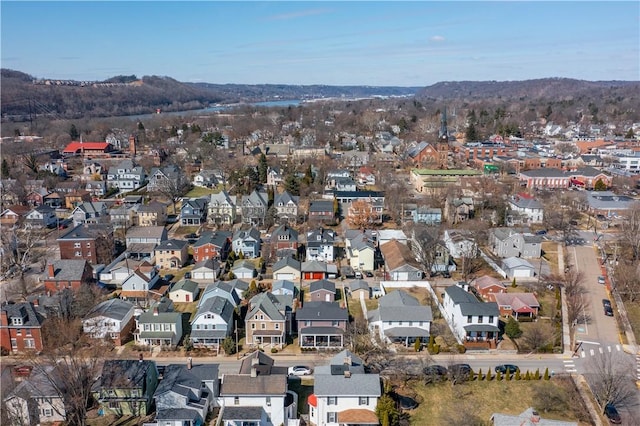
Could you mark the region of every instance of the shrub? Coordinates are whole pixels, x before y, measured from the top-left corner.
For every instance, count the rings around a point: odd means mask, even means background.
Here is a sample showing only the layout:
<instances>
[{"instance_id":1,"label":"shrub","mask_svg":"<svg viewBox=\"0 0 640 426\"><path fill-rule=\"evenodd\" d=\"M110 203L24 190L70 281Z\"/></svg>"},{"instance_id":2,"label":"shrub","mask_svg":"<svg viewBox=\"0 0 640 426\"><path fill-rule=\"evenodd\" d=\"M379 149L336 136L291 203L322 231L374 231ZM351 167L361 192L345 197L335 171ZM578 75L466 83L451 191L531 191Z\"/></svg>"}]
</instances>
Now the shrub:
<instances>
[{"instance_id":1,"label":"shrub","mask_svg":"<svg viewBox=\"0 0 640 426\"><path fill-rule=\"evenodd\" d=\"M549 380L550 378L549 370L548 367L545 370L544 376L544 380Z\"/></svg>"},{"instance_id":2,"label":"shrub","mask_svg":"<svg viewBox=\"0 0 640 426\"><path fill-rule=\"evenodd\" d=\"M524 379L527 381L531 380L531 375L529 371L530 370L527 370L525 375Z\"/></svg>"},{"instance_id":3,"label":"shrub","mask_svg":"<svg viewBox=\"0 0 640 426\"><path fill-rule=\"evenodd\" d=\"M496 381L501 381L502 379L502 374L499 370L496 374Z\"/></svg>"},{"instance_id":4,"label":"shrub","mask_svg":"<svg viewBox=\"0 0 640 426\"><path fill-rule=\"evenodd\" d=\"M514 277L512 281L512 285L511 283L512 288L516 288L517 286L516 278Z\"/></svg>"},{"instance_id":5,"label":"shrub","mask_svg":"<svg viewBox=\"0 0 640 426\"><path fill-rule=\"evenodd\" d=\"M466 347L464 345L460 344L458 345L457 346L458 351L460 354L464 354L466 351Z\"/></svg>"},{"instance_id":6,"label":"shrub","mask_svg":"<svg viewBox=\"0 0 640 426\"><path fill-rule=\"evenodd\" d=\"M477 374L477 379L478 381L482 381L484 378L483 374L482 369L479 369L478 373Z\"/></svg>"},{"instance_id":7,"label":"shrub","mask_svg":"<svg viewBox=\"0 0 640 426\"><path fill-rule=\"evenodd\" d=\"M521 337L523 333L521 329L518 321L517 321L512 317L510 317L506 325L505 326L505 333L509 338L514 339Z\"/></svg>"},{"instance_id":8,"label":"shrub","mask_svg":"<svg viewBox=\"0 0 640 426\"><path fill-rule=\"evenodd\" d=\"M278 349L274 347L275 348L271 348L271 353L274 353L272 354L278 353Z\"/></svg>"},{"instance_id":9,"label":"shrub","mask_svg":"<svg viewBox=\"0 0 640 426\"><path fill-rule=\"evenodd\" d=\"M535 381L536 380L540 380L541 379L541 375L539 369L537 369L533 377Z\"/></svg>"},{"instance_id":10,"label":"shrub","mask_svg":"<svg viewBox=\"0 0 640 426\"><path fill-rule=\"evenodd\" d=\"M230 337L228 337L223 340L222 345L223 351L224 349L225 354L230 355L232 355L236 353L236 348L235 341Z\"/></svg>"},{"instance_id":11,"label":"shrub","mask_svg":"<svg viewBox=\"0 0 640 426\"><path fill-rule=\"evenodd\" d=\"M512 376L511 372L508 368L506 371L505 378L506 381L510 381L511 380L511 376Z\"/></svg>"},{"instance_id":12,"label":"shrub","mask_svg":"<svg viewBox=\"0 0 640 426\"><path fill-rule=\"evenodd\" d=\"M421 339L419 338L418 337L414 343L414 348L415 352L420 352L421 348L422 348Z\"/></svg>"},{"instance_id":13,"label":"shrub","mask_svg":"<svg viewBox=\"0 0 640 426\"><path fill-rule=\"evenodd\" d=\"M486 376L486 380L487 382L491 381L493 377L492 374L491 370L490 368L487 372Z\"/></svg>"},{"instance_id":14,"label":"shrub","mask_svg":"<svg viewBox=\"0 0 640 426\"><path fill-rule=\"evenodd\" d=\"M518 381L522 379L521 374L519 369L517 370L516 371L516 372L514 376L514 379Z\"/></svg>"}]
</instances>

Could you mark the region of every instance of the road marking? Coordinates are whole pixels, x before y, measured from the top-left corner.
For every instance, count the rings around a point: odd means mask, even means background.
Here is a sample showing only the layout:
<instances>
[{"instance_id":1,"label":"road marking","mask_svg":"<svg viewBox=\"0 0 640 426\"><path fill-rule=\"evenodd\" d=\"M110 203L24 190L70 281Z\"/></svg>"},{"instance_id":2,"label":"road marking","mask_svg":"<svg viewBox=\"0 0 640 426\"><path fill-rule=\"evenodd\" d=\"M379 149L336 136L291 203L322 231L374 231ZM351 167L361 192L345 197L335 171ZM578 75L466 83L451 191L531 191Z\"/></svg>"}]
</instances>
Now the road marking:
<instances>
[{"instance_id":1,"label":"road marking","mask_svg":"<svg viewBox=\"0 0 640 426\"><path fill-rule=\"evenodd\" d=\"M584 344L601 345L601 343L599 342L592 341L578 340L578 342L580 342Z\"/></svg>"},{"instance_id":2,"label":"road marking","mask_svg":"<svg viewBox=\"0 0 640 426\"><path fill-rule=\"evenodd\" d=\"M585 354L584 348L581 353L581 358L585 358L586 356L586 352Z\"/></svg>"},{"instance_id":3,"label":"road marking","mask_svg":"<svg viewBox=\"0 0 640 426\"><path fill-rule=\"evenodd\" d=\"M594 349L590 349L590 355L593 356L595 355L595 353Z\"/></svg>"},{"instance_id":4,"label":"road marking","mask_svg":"<svg viewBox=\"0 0 640 426\"><path fill-rule=\"evenodd\" d=\"M621 350L621 346L618 344L616 344L616 350L619 351Z\"/></svg>"},{"instance_id":5,"label":"road marking","mask_svg":"<svg viewBox=\"0 0 640 426\"><path fill-rule=\"evenodd\" d=\"M608 352L611 353L612 351L612 350L611 346L607 346Z\"/></svg>"},{"instance_id":6,"label":"road marking","mask_svg":"<svg viewBox=\"0 0 640 426\"><path fill-rule=\"evenodd\" d=\"M599 349L599 353L602 354L604 353L604 351L602 347L597 348ZM610 347L609 350L610 352Z\"/></svg>"}]
</instances>

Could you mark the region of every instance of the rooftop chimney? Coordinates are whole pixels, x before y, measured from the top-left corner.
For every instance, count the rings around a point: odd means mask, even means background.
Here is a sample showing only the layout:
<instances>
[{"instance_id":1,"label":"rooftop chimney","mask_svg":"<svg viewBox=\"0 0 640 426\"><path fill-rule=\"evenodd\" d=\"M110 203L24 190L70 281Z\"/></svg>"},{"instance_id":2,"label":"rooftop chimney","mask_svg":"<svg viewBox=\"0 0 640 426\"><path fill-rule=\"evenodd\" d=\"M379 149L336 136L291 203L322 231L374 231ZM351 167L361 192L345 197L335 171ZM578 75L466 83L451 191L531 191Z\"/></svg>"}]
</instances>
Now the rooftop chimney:
<instances>
[{"instance_id":1,"label":"rooftop chimney","mask_svg":"<svg viewBox=\"0 0 640 426\"><path fill-rule=\"evenodd\" d=\"M352 360L351 356L345 356L344 361L344 365L351 366L352 364Z\"/></svg>"},{"instance_id":2,"label":"rooftop chimney","mask_svg":"<svg viewBox=\"0 0 640 426\"><path fill-rule=\"evenodd\" d=\"M257 368L254 366L251 367L251 372L250 376L253 378L257 377Z\"/></svg>"},{"instance_id":3,"label":"rooftop chimney","mask_svg":"<svg viewBox=\"0 0 640 426\"><path fill-rule=\"evenodd\" d=\"M50 263L49 265L48 263L48 270L49 278L54 278L55 274L55 270L54 265Z\"/></svg>"},{"instance_id":4,"label":"rooftop chimney","mask_svg":"<svg viewBox=\"0 0 640 426\"><path fill-rule=\"evenodd\" d=\"M344 373L344 377L346 378L350 378L351 376L351 371L349 370L345 370Z\"/></svg>"},{"instance_id":5,"label":"rooftop chimney","mask_svg":"<svg viewBox=\"0 0 640 426\"><path fill-rule=\"evenodd\" d=\"M255 357L251 359L251 366L254 366L259 365L259 361L260 362L257 356L255 356Z\"/></svg>"},{"instance_id":6,"label":"rooftop chimney","mask_svg":"<svg viewBox=\"0 0 640 426\"><path fill-rule=\"evenodd\" d=\"M190 370L192 369L192 357L188 357L187 362L187 369Z\"/></svg>"}]
</instances>

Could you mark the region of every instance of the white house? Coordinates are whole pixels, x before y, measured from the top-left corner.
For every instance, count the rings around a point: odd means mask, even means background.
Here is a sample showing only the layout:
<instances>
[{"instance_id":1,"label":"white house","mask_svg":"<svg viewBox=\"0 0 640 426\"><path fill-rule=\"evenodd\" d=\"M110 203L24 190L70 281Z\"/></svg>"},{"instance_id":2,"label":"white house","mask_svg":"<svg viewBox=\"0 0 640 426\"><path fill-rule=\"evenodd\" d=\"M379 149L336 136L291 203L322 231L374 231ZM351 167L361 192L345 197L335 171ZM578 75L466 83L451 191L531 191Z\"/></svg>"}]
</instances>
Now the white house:
<instances>
[{"instance_id":1,"label":"white house","mask_svg":"<svg viewBox=\"0 0 640 426\"><path fill-rule=\"evenodd\" d=\"M280 280L299 281L301 277L301 266L300 262L296 260L291 257L287 256L277 261L273 266L273 279L277 281Z\"/></svg>"},{"instance_id":2,"label":"white house","mask_svg":"<svg viewBox=\"0 0 640 426\"><path fill-rule=\"evenodd\" d=\"M544 218L544 209L542 204L533 197L522 195L524 194L519 194L512 197L509 201L508 208L513 212L517 213L523 220L515 220L514 223L537 224L542 223Z\"/></svg>"},{"instance_id":3,"label":"white house","mask_svg":"<svg viewBox=\"0 0 640 426\"><path fill-rule=\"evenodd\" d=\"M196 300L199 293L199 286L197 282L187 279L181 279L173 285L169 292L169 298L174 302L184 303L188 303L192 302Z\"/></svg>"},{"instance_id":4,"label":"white house","mask_svg":"<svg viewBox=\"0 0 640 426\"><path fill-rule=\"evenodd\" d=\"M29 377L19 383L4 400L7 412L7 416L10 420L12 425L54 424L66 421L66 412L63 397L50 379L56 380L56 373L51 370L44 371L35 369Z\"/></svg>"},{"instance_id":5,"label":"white house","mask_svg":"<svg viewBox=\"0 0 640 426\"><path fill-rule=\"evenodd\" d=\"M509 278L531 278L535 276L535 267L531 263L524 259L517 257L511 257L503 259L501 267Z\"/></svg>"},{"instance_id":6,"label":"white house","mask_svg":"<svg viewBox=\"0 0 640 426\"><path fill-rule=\"evenodd\" d=\"M218 281L210 284L206 287L198 303L198 308L204 304L208 299L216 297L221 297L229 301L235 308L239 305L242 299L242 295L234 289L236 288L228 282ZM239 282L241 280L234 280L235 282Z\"/></svg>"},{"instance_id":7,"label":"white house","mask_svg":"<svg viewBox=\"0 0 640 426\"><path fill-rule=\"evenodd\" d=\"M443 240L452 257L456 258L469 257L475 257L475 255L478 251L478 246L471 231L461 230L445 230Z\"/></svg>"},{"instance_id":8,"label":"white house","mask_svg":"<svg viewBox=\"0 0 640 426\"><path fill-rule=\"evenodd\" d=\"M272 286L271 293L275 295L286 295L295 296L296 288L294 282L287 280L277 280L272 282Z\"/></svg>"},{"instance_id":9,"label":"white house","mask_svg":"<svg viewBox=\"0 0 640 426\"><path fill-rule=\"evenodd\" d=\"M209 298L199 306L194 318L191 323L191 339L194 345L214 348L217 350L225 338L231 335L234 329L233 314L234 316L234 306L226 297L216 296Z\"/></svg>"},{"instance_id":10,"label":"white house","mask_svg":"<svg viewBox=\"0 0 640 426\"><path fill-rule=\"evenodd\" d=\"M118 346L124 344L132 331L134 312L134 303L115 298L100 303L91 309L91 310L82 321L83 327L83 332L96 339L104 339L108 337Z\"/></svg>"},{"instance_id":11,"label":"white house","mask_svg":"<svg viewBox=\"0 0 640 426\"><path fill-rule=\"evenodd\" d=\"M378 400L382 393L380 376L376 374L369 374L365 373L363 361L348 350L344 350L332 358L329 365L317 366L314 375L314 391L308 398L310 424L329 426L337 426L345 424L379 424L379 420L375 412Z\"/></svg>"},{"instance_id":12,"label":"white house","mask_svg":"<svg viewBox=\"0 0 640 426\"><path fill-rule=\"evenodd\" d=\"M346 256L349 262L349 264L354 270L363 271L373 271L375 267L375 242L365 234L359 231L350 231L347 232L345 243Z\"/></svg>"},{"instance_id":13,"label":"white house","mask_svg":"<svg viewBox=\"0 0 640 426\"><path fill-rule=\"evenodd\" d=\"M317 260L328 262L334 262L334 254L335 250L334 245L336 235L334 231L327 229L319 228L321 229L314 230L307 232L306 257L306 261Z\"/></svg>"},{"instance_id":14,"label":"white house","mask_svg":"<svg viewBox=\"0 0 640 426\"><path fill-rule=\"evenodd\" d=\"M163 299L156 303L147 311L139 315L136 321L136 332L134 332L135 341L138 345L161 346L176 346L182 337L182 313L173 311L173 303L167 299Z\"/></svg>"},{"instance_id":15,"label":"white house","mask_svg":"<svg viewBox=\"0 0 640 426\"><path fill-rule=\"evenodd\" d=\"M433 318L431 308L427 306L422 306L416 298L401 290L397 290L389 293L379 299L379 308L369 312L368 316L369 320L369 327L373 334L377 334L381 340L389 343L396 342L402 343L406 346L412 345L418 338L423 343L428 342L430 334L430 324Z\"/></svg>"},{"instance_id":16,"label":"white house","mask_svg":"<svg viewBox=\"0 0 640 426\"><path fill-rule=\"evenodd\" d=\"M287 425L289 418L296 418L288 407L295 404L285 405L288 398L287 376L283 374L268 374L264 375L258 374L256 366L252 366L251 374L223 374L220 387L220 395L221 405L225 408L221 412L222 420L221 425L226 426L251 425L272 426Z\"/></svg>"},{"instance_id":17,"label":"white house","mask_svg":"<svg viewBox=\"0 0 640 426\"><path fill-rule=\"evenodd\" d=\"M468 284L464 283L459 283L458 285L450 286L446 288L443 298L443 314L457 340L466 346L473 346L474 343L483 344L491 348L495 348L499 330L498 326L499 312L496 302L483 302L477 299L473 294L468 292Z\"/></svg>"}]
</instances>

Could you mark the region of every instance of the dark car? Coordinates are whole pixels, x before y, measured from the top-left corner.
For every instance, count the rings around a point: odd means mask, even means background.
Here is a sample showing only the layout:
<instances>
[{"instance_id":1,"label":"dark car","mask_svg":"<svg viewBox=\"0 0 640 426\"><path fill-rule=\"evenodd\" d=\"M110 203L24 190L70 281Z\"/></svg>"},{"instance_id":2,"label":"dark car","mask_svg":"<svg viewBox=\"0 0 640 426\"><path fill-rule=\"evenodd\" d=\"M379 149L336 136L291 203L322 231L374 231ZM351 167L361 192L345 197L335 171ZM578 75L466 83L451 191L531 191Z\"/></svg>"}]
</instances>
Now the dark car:
<instances>
[{"instance_id":1,"label":"dark car","mask_svg":"<svg viewBox=\"0 0 640 426\"><path fill-rule=\"evenodd\" d=\"M432 365L424 368L423 372L426 377L425 378L426 383L430 383L440 381L445 379L447 374L447 368L441 365Z\"/></svg>"},{"instance_id":2,"label":"dark car","mask_svg":"<svg viewBox=\"0 0 640 426\"><path fill-rule=\"evenodd\" d=\"M496 373L500 372L501 374L505 374L508 370L510 374L514 374L514 373L519 370L519 367L515 365L511 364L503 364L495 367L495 369L494 369Z\"/></svg>"},{"instance_id":3,"label":"dark car","mask_svg":"<svg viewBox=\"0 0 640 426\"><path fill-rule=\"evenodd\" d=\"M442 272L443 279L444 278L451 278L450 272L446 271Z\"/></svg>"},{"instance_id":4,"label":"dark car","mask_svg":"<svg viewBox=\"0 0 640 426\"><path fill-rule=\"evenodd\" d=\"M191 233L184 236L188 239L197 239L198 237L199 236L195 233Z\"/></svg>"},{"instance_id":5,"label":"dark car","mask_svg":"<svg viewBox=\"0 0 640 426\"><path fill-rule=\"evenodd\" d=\"M613 317L614 315L614 313L612 309L611 305L605 305L604 308L604 313L606 316L610 316Z\"/></svg>"},{"instance_id":6,"label":"dark car","mask_svg":"<svg viewBox=\"0 0 640 426\"><path fill-rule=\"evenodd\" d=\"M605 416L609 419L610 423L615 424L619 424L623 423L621 417L616 408L613 404L607 404L605 407L604 412Z\"/></svg>"},{"instance_id":7,"label":"dark car","mask_svg":"<svg viewBox=\"0 0 640 426\"><path fill-rule=\"evenodd\" d=\"M176 276L173 274L165 274L164 279L165 281L169 282Z\"/></svg>"},{"instance_id":8,"label":"dark car","mask_svg":"<svg viewBox=\"0 0 640 426\"><path fill-rule=\"evenodd\" d=\"M542 236L547 234L547 231L545 230L540 230L536 232L536 235L538 235Z\"/></svg>"},{"instance_id":9,"label":"dark car","mask_svg":"<svg viewBox=\"0 0 640 426\"><path fill-rule=\"evenodd\" d=\"M607 307L611 308L612 304L611 306L611 301L608 299L602 299L602 303L605 308Z\"/></svg>"},{"instance_id":10,"label":"dark car","mask_svg":"<svg viewBox=\"0 0 640 426\"><path fill-rule=\"evenodd\" d=\"M370 271L365 271L365 276L370 278L374 276L374 274Z\"/></svg>"}]
</instances>

